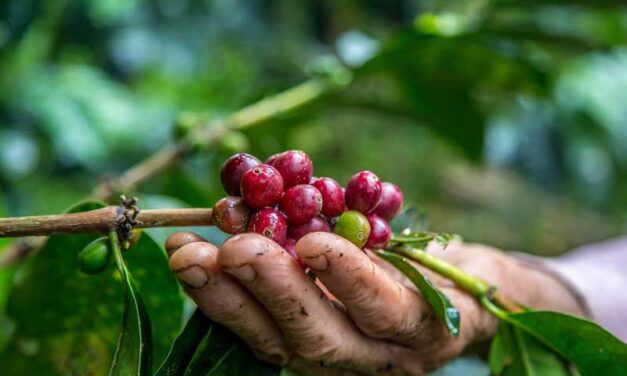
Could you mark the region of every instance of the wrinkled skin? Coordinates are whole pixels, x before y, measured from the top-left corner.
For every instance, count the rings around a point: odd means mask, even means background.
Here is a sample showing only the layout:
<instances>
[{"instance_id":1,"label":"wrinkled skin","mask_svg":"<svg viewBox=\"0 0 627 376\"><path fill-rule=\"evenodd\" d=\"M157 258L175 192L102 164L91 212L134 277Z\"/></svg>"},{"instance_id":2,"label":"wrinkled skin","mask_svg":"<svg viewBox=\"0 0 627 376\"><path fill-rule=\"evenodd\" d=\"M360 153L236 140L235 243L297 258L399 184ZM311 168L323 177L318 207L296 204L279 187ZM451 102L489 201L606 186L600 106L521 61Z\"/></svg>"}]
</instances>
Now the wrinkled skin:
<instances>
[{"instance_id":1,"label":"wrinkled skin","mask_svg":"<svg viewBox=\"0 0 627 376\"><path fill-rule=\"evenodd\" d=\"M317 232L306 235L296 245L296 253L318 277L315 281L303 272L292 256L271 240L256 234L238 234L226 241L220 248L205 242L193 242L183 245L171 256L170 265L187 292L206 315L230 328L248 344L259 358L280 365L289 367L304 375L420 375L439 366L463 352L469 345L488 340L496 331L497 321L471 297L438 275L425 271L433 282L446 294L461 313L461 334L457 337L450 336L441 322L409 281L387 263L371 253L366 254L346 240L334 234ZM502 292L533 308L556 310L578 315L583 315L574 296L550 274L534 269L499 251L484 245L451 244L446 251L435 249L429 251L470 273L481 277L498 286Z\"/></svg>"}]
</instances>

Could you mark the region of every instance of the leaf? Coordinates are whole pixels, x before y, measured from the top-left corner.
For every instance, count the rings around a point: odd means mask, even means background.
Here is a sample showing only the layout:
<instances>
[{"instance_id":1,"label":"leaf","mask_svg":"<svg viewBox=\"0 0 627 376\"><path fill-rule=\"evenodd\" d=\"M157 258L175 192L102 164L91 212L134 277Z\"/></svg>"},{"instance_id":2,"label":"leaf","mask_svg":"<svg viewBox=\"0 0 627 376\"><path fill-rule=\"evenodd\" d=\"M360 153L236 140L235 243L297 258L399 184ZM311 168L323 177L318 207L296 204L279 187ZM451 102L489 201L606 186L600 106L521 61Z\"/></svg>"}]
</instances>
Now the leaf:
<instances>
[{"instance_id":1,"label":"leaf","mask_svg":"<svg viewBox=\"0 0 627 376\"><path fill-rule=\"evenodd\" d=\"M153 342L153 358L154 364L160 364L167 355L171 345L183 325L185 298L174 274L170 272L167 255L164 250L149 233L144 231L136 245L124 254L125 261L144 300L152 324Z\"/></svg>"},{"instance_id":2,"label":"leaf","mask_svg":"<svg viewBox=\"0 0 627 376\"><path fill-rule=\"evenodd\" d=\"M146 308L134 281L127 268L122 256L120 243L116 232L111 232L109 237L116 264L125 289L125 298L122 327L109 376L122 375L149 375L152 361L152 335L150 321Z\"/></svg>"},{"instance_id":3,"label":"leaf","mask_svg":"<svg viewBox=\"0 0 627 376\"><path fill-rule=\"evenodd\" d=\"M203 340L190 363L185 373L186 376L206 375L210 376L227 375L249 376L265 375L272 376L280 374L280 368L265 362L258 360L243 342L234 334L218 323L212 322L209 331Z\"/></svg>"},{"instance_id":4,"label":"leaf","mask_svg":"<svg viewBox=\"0 0 627 376\"><path fill-rule=\"evenodd\" d=\"M401 232L406 229L410 229L412 231L424 231L428 230L429 226L429 220L425 212L418 209L412 206L406 208L391 221L390 224L391 227L394 232Z\"/></svg>"},{"instance_id":5,"label":"leaf","mask_svg":"<svg viewBox=\"0 0 627 376\"><path fill-rule=\"evenodd\" d=\"M87 276L77 269L77 253L98 235L64 235L50 237L45 245L16 271L16 277L7 302L7 317L14 326L14 332L0 356L3 374L28 375L42 374L51 375L84 374L104 374L108 369L113 355L122 312L121 302L123 294L119 281L114 278L115 271L112 267L98 276ZM105 206L97 202L85 202L70 208L67 212L78 212L96 209Z\"/></svg>"},{"instance_id":6,"label":"leaf","mask_svg":"<svg viewBox=\"0 0 627 376\"><path fill-rule=\"evenodd\" d=\"M512 376L527 375L568 376L570 373L566 364L557 354L521 329L501 321L498 331L491 345L489 360L490 368L494 375Z\"/></svg>"},{"instance_id":7,"label":"leaf","mask_svg":"<svg viewBox=\"0 0 627 376\"><path fill-rule=\"evenodd\" d=\"M627 345L595 323L561 313L546 311L531 311L522 313L499 315L502 319L528 333L575 365L583 375L625 375L627 368Z\"/></svg>"},{"instance_id":8,"label":"leaf","mask_svg":"<svg viewBox=\"0 0 627 376\"><path fill-rule=\"evenodd\" d=\"M403 257L386 251L380 251L376 254L389 262L393 265L411 280L444 323L450 333L455 336L459 335L461 317L458 310L452 305L447 297L433 285L429 279Z\"/></svg>"},{"instance_id":9,"label":"leaf","mask_svg":"<svg viewBox=\"0 0 627 376\"><path fill-rule=\"evenodd\" d=\"M174 341L167 357L154 376L168 376L183 375L197 348L210 329L210 320L198 309L196 309L181 332Z\"/></svg>"}]
</instances>

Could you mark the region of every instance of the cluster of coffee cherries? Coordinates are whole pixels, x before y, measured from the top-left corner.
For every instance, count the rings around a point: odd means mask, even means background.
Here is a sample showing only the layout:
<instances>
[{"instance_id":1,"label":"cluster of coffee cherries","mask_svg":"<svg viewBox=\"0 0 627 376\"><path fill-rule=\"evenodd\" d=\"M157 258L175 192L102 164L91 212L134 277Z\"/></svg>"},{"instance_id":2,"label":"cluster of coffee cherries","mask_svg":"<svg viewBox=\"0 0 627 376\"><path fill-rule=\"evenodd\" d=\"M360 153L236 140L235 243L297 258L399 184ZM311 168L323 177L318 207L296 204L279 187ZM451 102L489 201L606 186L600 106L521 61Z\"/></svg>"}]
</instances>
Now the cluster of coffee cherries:
<instances>
[{"instance_id":1,"label":"cluster of coffee cherries","mask_svg":"<svg viewBox=\"0 0 627 376\"><path fill-rule=\"evenodd\" d=\"M313 163L306 153L296 150L290 150L270 156L264 163L250 154L238 153L227 159L221 169L220 175L221 183L229 196L220 199L213 208L213 219L217 227L229 234L252 232L262 234L281 245L295 257L294 247L298 239L311 232L333 232L344 237L361 248L377 249L384 248L391 238L391 230L388 221L398 214L403 204L403 195L399 187L391 183L383 182L371 171L361 171L352 176L345 188L330 177L313 177Z\"/></svg>"}]
</instances>

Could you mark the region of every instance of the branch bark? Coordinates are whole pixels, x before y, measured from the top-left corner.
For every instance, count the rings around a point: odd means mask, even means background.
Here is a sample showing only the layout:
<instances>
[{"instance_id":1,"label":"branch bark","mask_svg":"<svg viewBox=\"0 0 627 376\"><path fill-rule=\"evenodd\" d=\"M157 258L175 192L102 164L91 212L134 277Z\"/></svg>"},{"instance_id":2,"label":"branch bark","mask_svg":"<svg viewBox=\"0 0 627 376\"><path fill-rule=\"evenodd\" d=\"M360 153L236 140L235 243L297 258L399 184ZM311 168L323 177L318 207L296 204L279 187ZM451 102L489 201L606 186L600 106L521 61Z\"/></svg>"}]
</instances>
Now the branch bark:
<instances>
[{"instance_id":1,"label":"branch bark","mask_svg":"<svg viewBox=\"0 0 627 376\"><path fill-rule=\"evenodd\" d=\"M85 212L67 214L5 218L0 218L0 237L40 236L45 235L88 233L107 233L117 229L124 220L123 208L116 206L110 206ZM137 228L200 226L209 226L214 225L212 217L212 209L205 209L193 208L191 209L165 209L140 211L136 219L137 223L133 226Z\"/></svg>"}]
</instances>

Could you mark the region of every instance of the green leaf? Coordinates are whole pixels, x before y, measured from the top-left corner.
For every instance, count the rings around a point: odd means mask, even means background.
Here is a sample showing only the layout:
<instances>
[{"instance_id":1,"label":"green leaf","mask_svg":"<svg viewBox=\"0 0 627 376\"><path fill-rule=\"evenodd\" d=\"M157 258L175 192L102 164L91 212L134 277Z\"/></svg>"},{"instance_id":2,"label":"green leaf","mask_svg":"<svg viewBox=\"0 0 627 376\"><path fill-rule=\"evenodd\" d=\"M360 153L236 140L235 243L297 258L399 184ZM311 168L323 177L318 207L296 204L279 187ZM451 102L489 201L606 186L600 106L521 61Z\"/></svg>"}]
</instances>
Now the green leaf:
<instances>
[{"instance_id":1,"label":"green leaf","mask_svg":"<svg viewBox=\"0 0 627 376\"><path fill-rule=\"evenodd\" d=\"M444 323L450 333L455 336L459 335L461 317L458 310L452 305L447 297L433 285L429 279L403 257L386 251L381 251L376 254L392 264L411 280Z\"/></svg>"},{"instance_id":2,"label":"green leaf","mask_svg":"<svg viewBox=\"0 0 627 376\"><path fill-rule=\"evenodd\" d=\"M568 376L570 373L566 364L554 351L545 346L533 337L519 328L502 321L499 326L497 334L493 340L490 351L489 363L492 374L497 375L510 376L527 375Z\"/></svg>"},{"instance_id":3,"label":"green leaf","mask_svg":"<svg viewBox=\"0 0 627 376\"><path fill-rule=\"evenodd\" d=\"M191 361L185 373L186 376L206 375L210 376L227 375L250 376L264 375L273 376L280 374L280 368L265 362L258 360L243 342L235 335L227 329L218 323L212 322L209 331L203 340Z\"/></svg>"},{"instance_id":4,"label":"green leaf","mask_svg":"<svg viewBox=\"0 0 627 376\"><path fill-rule=\"evenodd\" d=\"M11 375L31 375L104 374L108 370L113 354L121 317L123 292L113 267L96 276L88 276L79 271L77 265L77 254L86 245L95 239L98 235L66 235L50 237L45 245L17 270L7 303L7 316L15 330L0 357L3 373ZM103 207L102 203L88 202L71 207L67 212L77 212L91 210Z\"/></svg>"},{"instance_id":5,"label":"green leaf","mask_svg":"<svg viewBox=\"0 0 627 376\"><path fill-rule=\"evenodd\" d=\"M390 225L393 231L399 233L409 228L412 231L427 231L429 227L429 220L425 212L418 209L412 206L405 209L393 219L390 223Z\"/></svg>"},{"instance_id":6,"label":"green leaf","mask_svg":"<svg viewBox=\"0 0 627 376\"><path fill-rule=\"evenodd\" d=\"M546 311L530 311L525 313L507 314L498 314L502 319L532 335L545 345L552 349L574 364L583 375L625 375L627 368L627 345L595 323L561 313Z\"/></svg>"},{"instance_id":7,"label":"green leaf","mask_svg":"<svg viewBox=\"0 0 627 376\"><path fill-rule=\"evenodd\" d=\"M210 329L210 320L197 308L181 332L174 341L167 357L155 374L157 376L170 376L183 375L189 364L197 348Z\"/></svg>"},{"instance_id":8,"label":"green leaf","mask_svg":"<svg viewBox=\"0 0 627 376\"><path fill-rule=\"evenodd\" d=\"M122 375L149 375L152 361L152 335L150 321L146 308L134 281L127 268L122 256L120 243L116 232L111 232L109 237L116 264L125 289L125 298L122 327L109 376Z\"/></svg>"}]
</instances>

